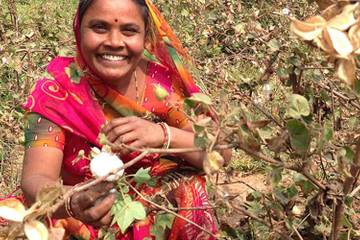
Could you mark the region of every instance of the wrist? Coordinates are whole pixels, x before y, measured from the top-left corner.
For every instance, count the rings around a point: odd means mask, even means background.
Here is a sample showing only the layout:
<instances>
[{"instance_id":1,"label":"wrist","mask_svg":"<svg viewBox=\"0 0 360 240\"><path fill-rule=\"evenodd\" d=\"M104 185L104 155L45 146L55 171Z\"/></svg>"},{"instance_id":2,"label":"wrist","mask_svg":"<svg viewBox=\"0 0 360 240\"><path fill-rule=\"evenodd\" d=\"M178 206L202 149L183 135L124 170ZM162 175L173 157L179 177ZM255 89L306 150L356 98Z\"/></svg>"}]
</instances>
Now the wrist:
<instances>
[{"instance_id":1,"label":"wrist","mask_svg":"<svg viewBox=\"0 0 360 240\"><path fill-rule=\"evenodd\" d=\"M163 135L163 140L161 144L161 147L164 149L168 149L170 148L171 140L171 133L170 128L167 123L163 122L161 122L157 124L161 127Z\"/></svg>"}]
</instances>

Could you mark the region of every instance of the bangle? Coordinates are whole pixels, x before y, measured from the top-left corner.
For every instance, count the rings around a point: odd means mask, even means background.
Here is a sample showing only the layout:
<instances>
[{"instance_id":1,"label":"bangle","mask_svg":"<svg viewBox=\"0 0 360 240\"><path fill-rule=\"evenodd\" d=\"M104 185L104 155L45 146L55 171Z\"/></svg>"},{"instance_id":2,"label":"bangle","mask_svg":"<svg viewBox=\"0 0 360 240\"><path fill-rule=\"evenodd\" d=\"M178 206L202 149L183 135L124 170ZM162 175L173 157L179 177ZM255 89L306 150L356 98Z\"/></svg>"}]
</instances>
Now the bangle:
<instances>
[{"instance_id":1,"label":"bangle","mask_svg":"<svg viewBox=\"0 0 360 240\"><path fill-rule=\"evenodd\" d=\"M74 214L71 208L71 196L70 196L66 199L65 204L65 208L66 212L69 216L70 217L74 217Z\"/></svg>"},{"instance_id":2,"label":"bangle","mask_svg":"<svg viewBox=\"0 0 360 240\"><path fill-rule=\"evenodd\" d=\"M171 141L171 135L170 128L167 123L163 122L159 122L161 123L158 123L162 128L164 135L163 149L169 149Z\"/></svg>"}]
</instances>

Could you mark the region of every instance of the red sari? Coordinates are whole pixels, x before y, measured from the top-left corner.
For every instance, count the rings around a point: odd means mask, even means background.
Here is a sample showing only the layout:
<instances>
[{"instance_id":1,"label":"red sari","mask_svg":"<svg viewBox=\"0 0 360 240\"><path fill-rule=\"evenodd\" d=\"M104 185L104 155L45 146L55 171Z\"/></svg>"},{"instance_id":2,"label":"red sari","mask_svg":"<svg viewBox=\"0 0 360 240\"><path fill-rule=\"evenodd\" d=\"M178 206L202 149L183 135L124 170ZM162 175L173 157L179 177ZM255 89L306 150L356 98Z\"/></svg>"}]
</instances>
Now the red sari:
<instances>
[{"instance_id":1,"label":"red sari","mask_svg":"<svg viewBox=\"0 0 360 240\"><path fill-rule=\"evenodd\" d=\"M181 128L187 124L187 120L182 111L182 100L185 96L185 90L180 81L172 76L170 71L155 63L149 62L147 73L145 90L142 105L138 105L133 101L126 98L104 84L95 81L86 75L78 81L71 80L65 71L76 62L73 58L64 58L60 57L53 60L48 67L48 71L54 79L43 79L37 82L24 107L27 111L41 115L44 119L32 120L32 124L44 124L47 120L56 125L47 127L48 131L47 136L36 135L36 133L28 134L27 139L34 140L27 143L28 147L60 147L64 153L62 172L64 184L73 185L91 178L89 170L89 161L85 158L73 163L82 149L88 155L92 146L101 147L97 139L101 126L107 121L126 113L148 118L154 121L163 121L174 127ZM152 176L160 177L156 187L141 186L139 190L146 196L152 196L164 190L164 179L168 176L177 176L175 181L169 182L165 185L175 200L178 208L185 209L193 208L200 209L210 207L205 189L205 180L180 159L173 158L169 160L157 154L154 154L146 157L135 166L127 170L128 173L134 172L141 167L150 167ZM212 239L209 235L192 225L179 218L175 218L173 225L167 239ZM74 219L69 218L55 221L55 226L61 226L65 228L68 234L85 239L97 239L97 231L90 226L86 226ZM119 235L117 239L143 239L147 237L151 238L150 231L157 211L150 213L146 220L137 223L123 235ZM214 233L216 229L212 211L208 210L183 210L178 213ZM154 89L155 85L160 85L170 93L169 97L161 103L155 96ZM137 156L139 153L132 153L122 159L128 161ZM57 131L58 127L62 128L61 132ZM182 174L185 170L188 174Z\"/></svg>"},{"instance_id":2,"label":"red sari","mask_svg":"<svg viewBox=\"0 0 360 240\"><path fill-rule=\"evenodd\" d=\"M187 69L182 65L179 54L186 58L186 54L167 23L150 0L146 1L155 29L156 39L148 51L154 58L148 64L144 95L140 104L123 96L92 74L82 59L80 49L80 23L78 14L74 22L74 28L78 49L78 54L77 58L56 57L48 66L48 73L53 77L38 80L24 107L29 113L30 128L42 131L28 131L27 136L27 147L56 147L62 149L64 154L61 176L65 185L75 185L92 177L89 171L89 161L85 158L74 162L80 151L85 151L85 156L89 154L91 147L101 147L97 138L101 128L105 122L115 118L135 115L155 122L162 121L174 127L182 128L189 123L182 110L183 99L199 91ZM140 167L146 168L150 167L152 176L158 176L158 181L155 187L142 186L138 189L144 196L153 196L160 192L164 193L164 184L167 193L171 193L178 209L202 209L200 210L182 210L177 213L215 234L216 228L213 213L210 206L205 188L205 180L203 176L180 159L153 154L146 157L132 168L127 170L128 173L136 172ZM167 239L181 239L185 240L202 239L213 239L210 235L176 216ZM87 226L75 219L70 218L54 221L55 226L65 227L67 235L83 239L98 239L98 231L91 226ZM117 239L134 239L155 238L149 234L157 211L152 211L144 221L136 222L125 234L117 236ZM168 91L169 95L164 101L159 101L154 94L155 85L159 85ZM127 162L139 154L135 152L121 158ZM72 78L68 72L76 72L79 78ZM143 202L145 208L149 206Z\"/></svg>"}]
</instances>

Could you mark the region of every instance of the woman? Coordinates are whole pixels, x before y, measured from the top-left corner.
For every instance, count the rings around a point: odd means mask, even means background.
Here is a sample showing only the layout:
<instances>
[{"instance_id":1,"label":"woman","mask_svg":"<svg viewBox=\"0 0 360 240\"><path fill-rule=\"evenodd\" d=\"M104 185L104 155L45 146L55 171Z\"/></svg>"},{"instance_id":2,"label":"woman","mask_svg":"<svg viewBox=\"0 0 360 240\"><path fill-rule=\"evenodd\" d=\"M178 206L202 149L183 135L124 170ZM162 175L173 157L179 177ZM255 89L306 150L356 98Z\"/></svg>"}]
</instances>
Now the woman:
<instances>
[{"instance_id":1,"label":"woman","mask_svg":"<svg viewBox=\"0 0 360 240\"><path fill-rule=\"evenodd\" d=\"M191 124L181 110L183 98L199 91L190 76L180 63L178 54L185 55L179 43L151 1L137 0L80 0L77 16L74 23L78 54L75 58L58 57L49 64L48 71L53 79L43 79L38 81L24 106L27 111L28 127L26 131L26 149L22 179L22 188L27 200L33 202L37 193L45 186L54 185L61 177L67 187L86 181L92 177L89 171L89 162L86 158L78 160L79 152L84 152L86 157L94 146L101 147L97 137L101 131L115 148L123 143L135 148L185 148L194 146L194 135ZM202 208L209 206L205 189L205 180L194 170L189 171L189 167L201 169L204 152L179 154L171 160L162 158L156 154L145 157L141 162L126 172L134 172L141 167L151 167L151 175L161 177L155 188L145 187L140 188L143 194L154 194L162 188L162 179L175 172L180 176L168 194L178 208ZM55 214L55 226L63 226L67 231L67 235L84 239L97 239L97 228L109 225L111 221L110 209L116 197L108 192L114 185L102 183L88 190L75 194L66 205ZM210 235L176 217L167 239L211 239ZM138 239L151 238L151 226L154 220L154 215L149 214L146 220L137 223L123 235L119 235L117 239ZM178 212L204 228L216 233L212 210L192 210ZM162 102L157 99L154 88L159 86L168 91L170 95ZM118 152L124 161L134 158L138 153ZM150 59L143 56L145 49L152 54ZM226 158L230 157L227 151Z\"/></svg>"}]
</instances>

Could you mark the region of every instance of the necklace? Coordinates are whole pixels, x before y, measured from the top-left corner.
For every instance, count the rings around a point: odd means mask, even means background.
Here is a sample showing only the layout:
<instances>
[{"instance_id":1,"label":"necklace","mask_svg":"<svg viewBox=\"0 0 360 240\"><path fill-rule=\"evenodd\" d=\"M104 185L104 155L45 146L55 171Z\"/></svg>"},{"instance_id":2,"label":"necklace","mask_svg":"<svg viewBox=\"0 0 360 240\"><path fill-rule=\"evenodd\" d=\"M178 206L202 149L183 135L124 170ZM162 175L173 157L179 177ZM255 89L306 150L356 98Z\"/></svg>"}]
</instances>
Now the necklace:
<instances>
[{"instance_id":1,"label":"necklace","mask_svg":"<svg viewBox=\"0 0 360 240\"><path fill-rule=\"evenodd\" d=\"M136 99L136 103L139 104L140 104L139 99L138 83L137 78L137 72L135 69L134 73L135 83Z\"/></svg>"}]
</instances>

